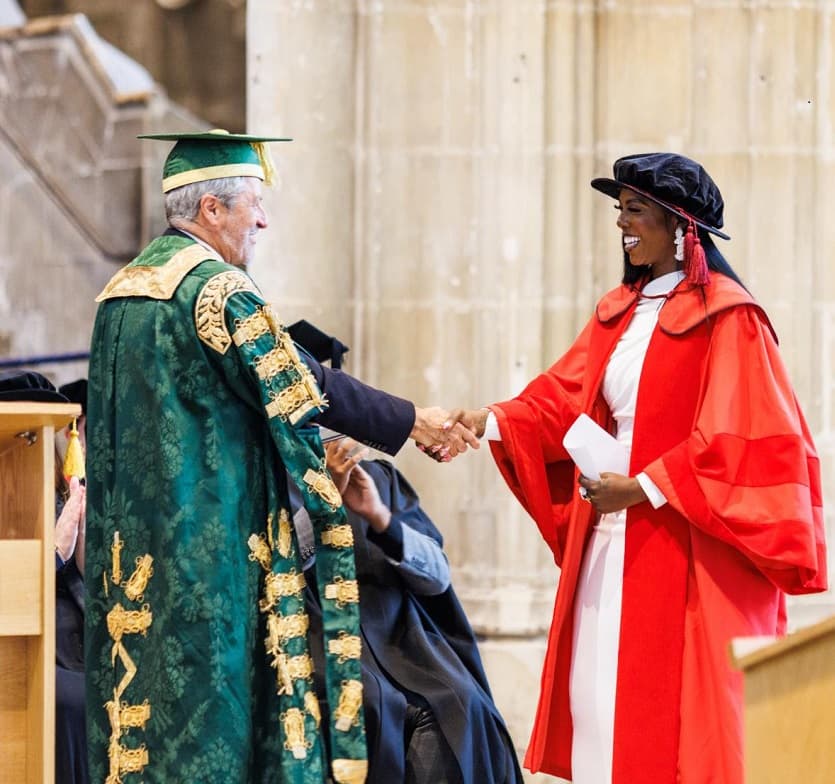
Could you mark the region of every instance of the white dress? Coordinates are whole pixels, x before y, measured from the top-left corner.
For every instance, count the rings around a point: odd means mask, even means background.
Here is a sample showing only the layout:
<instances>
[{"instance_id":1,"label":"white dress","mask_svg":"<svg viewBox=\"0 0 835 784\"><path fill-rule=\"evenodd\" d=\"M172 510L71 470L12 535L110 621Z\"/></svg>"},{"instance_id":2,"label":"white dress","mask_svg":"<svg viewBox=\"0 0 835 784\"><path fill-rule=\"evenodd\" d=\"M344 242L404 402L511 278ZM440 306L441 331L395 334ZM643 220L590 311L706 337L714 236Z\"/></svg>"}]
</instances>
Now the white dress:
<instances>
[{"instance_id":1,"label":"white dress","mask_svg":"<svg viewBox=\"0 0 835 784\"><path fill-rule=\"evenodd\" d=\"M574 728L572 751L573 783L578 784L609 784L612 779L614 719L621 610L626 521L626 510L601 516L593 529L579 577L575 604L572 661L570 680L570 704ZM660 298L642 297L628 326L619 340L608 363L603 381L602 392L617 426L616 437L630 452L639 380L646 351L658 318L658 312L666 300L661 296L672 290L684 276L681 272L672 272L651 281L644 287L643 294Z\"/></svg>"}]
</instances>

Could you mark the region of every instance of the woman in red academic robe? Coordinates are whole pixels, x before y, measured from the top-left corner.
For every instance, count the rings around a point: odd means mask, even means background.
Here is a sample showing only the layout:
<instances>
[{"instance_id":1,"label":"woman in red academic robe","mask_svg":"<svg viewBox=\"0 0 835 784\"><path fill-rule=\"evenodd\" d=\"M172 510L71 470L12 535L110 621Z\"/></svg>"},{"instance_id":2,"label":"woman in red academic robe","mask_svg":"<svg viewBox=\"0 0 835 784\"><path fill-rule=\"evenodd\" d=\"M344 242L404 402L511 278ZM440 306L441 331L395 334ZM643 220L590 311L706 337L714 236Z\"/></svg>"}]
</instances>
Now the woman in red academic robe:
<instances>
[{"instance_id":1,"label":"woman in red academic robe","mask_svg":"<svg viewBox=\"0 0 835 784\"><path fill-rule=\"evenodd\" d=\"M594 315L569 351L514 399L477 411L456 411L456 417L487 438L504 479L538 525L561 570L535 723L525 765L583 784L743 784L742 677L730 667L727 645L736 636L783 634L785 627L785 595L825 590L826 576L819 464L808 429L788 379L769 320L714 245L710 235L723 237L723 201L717 186L699 164L676 154L652 153L618 159L612 179L594 179L591 186L616 199L625 265L623 283L600 300ZM598 482L579 475L562 444L567 429L584 412L616 437L629 453L629 476L603 472Z\"/></svg>"}]
</instances>

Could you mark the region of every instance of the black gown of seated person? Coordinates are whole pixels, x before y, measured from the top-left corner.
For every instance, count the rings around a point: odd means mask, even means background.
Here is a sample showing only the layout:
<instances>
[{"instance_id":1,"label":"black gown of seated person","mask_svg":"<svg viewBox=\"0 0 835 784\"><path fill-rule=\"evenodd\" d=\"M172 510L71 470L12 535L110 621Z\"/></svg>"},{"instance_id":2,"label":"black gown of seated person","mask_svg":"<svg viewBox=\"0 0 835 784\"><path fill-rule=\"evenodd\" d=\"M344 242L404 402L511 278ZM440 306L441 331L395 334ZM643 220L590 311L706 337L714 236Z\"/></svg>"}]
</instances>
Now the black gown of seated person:
<instances>
[{"instance_id":1,"label":"black gown of seated person","mask_svg":"<svg viewBox=\"0 0 835 784\"><path fill-rule=\"evenodd\" d=\"M373 542L378 539L366 521L349 511L348 516L354 533L357 576L359 582L362 643L363 696L370 766L367 784L398 784L406 779L404 734L408 703L428 703L458 764L461 784L521 784L522 776L512 741L492 697L482 665L474 634L452 586L436 596L420 596L409 590L382 548ZM422 509L417 494L394 466L385 461L366 461L361 464L376 482L383 502L391 509L393 517L442 545L442 535ZM307 569L306 605L311 618L311 648L315 664L315 687L321 700L324 696L320 602L316 592L315 564ZM323 722L328 708L322 703Z\"/></svg>"}]
</instances>

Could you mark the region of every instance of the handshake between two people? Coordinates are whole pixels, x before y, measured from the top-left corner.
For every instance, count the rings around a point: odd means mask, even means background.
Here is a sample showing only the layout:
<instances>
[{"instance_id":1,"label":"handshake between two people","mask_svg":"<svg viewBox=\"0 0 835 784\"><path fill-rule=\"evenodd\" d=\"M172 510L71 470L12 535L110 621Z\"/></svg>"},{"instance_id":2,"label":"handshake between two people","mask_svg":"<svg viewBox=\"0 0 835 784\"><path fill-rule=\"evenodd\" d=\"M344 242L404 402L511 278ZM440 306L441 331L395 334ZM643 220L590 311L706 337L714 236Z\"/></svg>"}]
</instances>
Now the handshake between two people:
<instances>
[{"instance_id":1,"label":"handshake between two people","mask_svg":"<svg viewBox=\"0 0 835 784\"><path fill-rule=\"evenodd\" d=\"M438 462L448 462L471 447L477 450L480 446L480 440L484 433L489 412L487 408L477 409L455 409L449 410L439 407L420 408L415 407L415 423L410 435L420 450Z\"/></svg>"}]
</instances>

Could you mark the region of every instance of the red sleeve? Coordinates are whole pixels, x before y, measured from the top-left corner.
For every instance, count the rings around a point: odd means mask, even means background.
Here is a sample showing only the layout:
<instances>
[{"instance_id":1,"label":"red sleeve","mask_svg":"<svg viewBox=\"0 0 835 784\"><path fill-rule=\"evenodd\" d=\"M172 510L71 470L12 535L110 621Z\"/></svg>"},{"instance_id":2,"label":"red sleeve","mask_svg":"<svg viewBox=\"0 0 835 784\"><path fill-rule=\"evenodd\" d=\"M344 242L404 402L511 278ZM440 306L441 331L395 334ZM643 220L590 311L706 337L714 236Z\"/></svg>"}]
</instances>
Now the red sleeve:
<instances>
[{"instance_id":1,"label":"red sleeve","mask_svg":"<svg viewBox=\"0 0 835 784\"><path fill-rule=\"evenodd\" d=\"M807 593L826 590L827 580L819 461L808 428L798 404L772 334L755 309L737 306L717 316L706 365L700 402L691 436L644 469L673 507L698 528L739 550L780 588L789 593Z\"/></svg>"},{"instance_id":2,"label":"red sleeve","mask_svg":"<svg viewBox=\"0 0 835 784\"><path fill-rule=\"evenodd\" d=\"M553 552L557 563L561 565L570 506L577 499L574 466L561 444L565 433L581 411L582 385L585 373L589 339L592 327L590 322L567 353L550 368L532 381L519 396L511 400L490 406L496 417L502 438L500 442L490 441L491 451L499 469L511 490L537 524L543 537Z\"/></svg>"}]
</instances>

